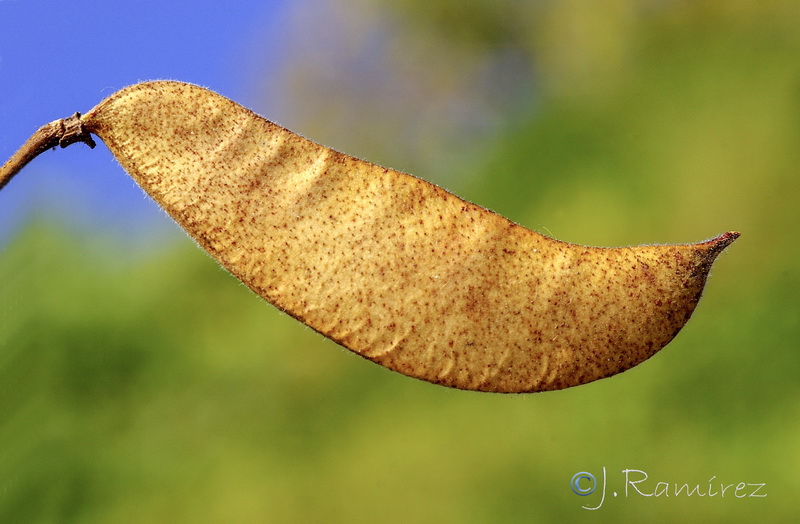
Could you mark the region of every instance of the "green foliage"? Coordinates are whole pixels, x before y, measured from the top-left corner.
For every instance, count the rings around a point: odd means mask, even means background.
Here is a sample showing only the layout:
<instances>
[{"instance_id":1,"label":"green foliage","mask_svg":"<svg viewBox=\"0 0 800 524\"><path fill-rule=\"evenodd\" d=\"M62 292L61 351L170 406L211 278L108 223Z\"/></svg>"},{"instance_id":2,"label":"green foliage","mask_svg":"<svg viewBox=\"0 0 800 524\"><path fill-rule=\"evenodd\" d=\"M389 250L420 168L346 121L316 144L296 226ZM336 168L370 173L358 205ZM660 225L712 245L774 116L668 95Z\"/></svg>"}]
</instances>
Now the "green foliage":
<instances>
[{"instance_id":1,"label":"green foliage","mask_svg":"<svg viewBox=\"0 0 800 524\"><path fill-rule=\"evenodd\" d=\"M595 244L623 244L658 240L691 241L737 227L744 235L717 264L696 314L676 340L650 361L620 376L565 391L525 396L486 395L445 389L396 375L347 352L262 302L189 242L142 255L133 247L61 230L50 221L33 223L0 251L0 522L561 522L591 516L609 521L790 521L797 518L800 419L796 402L800 373L796 347L800 332L800 273L798 269L798 93L800 39L790 4L757 5L674 1L632 18L615 69L553 69L539 37L526 52L550 70L544 101L504 125L457 193L559 238ZM767 498L622 496L621 470L640 469L651 475L650 492L658 481L704 486L708 483L766 483ZM610 483L604 506L595 513L580 508L598 504L598 496L578 497L568 486L573 473L589 470L599 477L606 466ZM496 42L497 23L485 30L474 28L481 16L465 17L459 38ZM547 24L565 23L563 7L545 2ZM403 9L433 9L423 2L405 2ZM569 2L570 16L581 20L582 8Z\"/></svg>"}]
</instances>

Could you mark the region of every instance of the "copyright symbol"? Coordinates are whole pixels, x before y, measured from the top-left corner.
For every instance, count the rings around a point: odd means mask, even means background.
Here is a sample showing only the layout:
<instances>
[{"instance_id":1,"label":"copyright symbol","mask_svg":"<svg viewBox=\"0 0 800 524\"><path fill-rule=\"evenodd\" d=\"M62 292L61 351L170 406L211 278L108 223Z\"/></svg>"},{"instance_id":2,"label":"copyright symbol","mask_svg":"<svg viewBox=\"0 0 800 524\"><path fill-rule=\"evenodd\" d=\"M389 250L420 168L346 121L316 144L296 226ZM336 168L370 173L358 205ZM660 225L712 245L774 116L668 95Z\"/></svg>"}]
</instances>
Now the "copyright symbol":
<instances>
[{"instance_id":1,"label":"copyright symbol","mask_svg":"<svg viewBox=\"0 0 800 524\"><path fill-rule=\"evenodd\" d=\"M597 484L595 477L591 473L585 472L579 472L574 475L570 481L570 485L574 493L581 496L587 496L594 492ZM581 480L586 480L590 482L590 487L581 487Z\"/></svg>"}]
</instances>

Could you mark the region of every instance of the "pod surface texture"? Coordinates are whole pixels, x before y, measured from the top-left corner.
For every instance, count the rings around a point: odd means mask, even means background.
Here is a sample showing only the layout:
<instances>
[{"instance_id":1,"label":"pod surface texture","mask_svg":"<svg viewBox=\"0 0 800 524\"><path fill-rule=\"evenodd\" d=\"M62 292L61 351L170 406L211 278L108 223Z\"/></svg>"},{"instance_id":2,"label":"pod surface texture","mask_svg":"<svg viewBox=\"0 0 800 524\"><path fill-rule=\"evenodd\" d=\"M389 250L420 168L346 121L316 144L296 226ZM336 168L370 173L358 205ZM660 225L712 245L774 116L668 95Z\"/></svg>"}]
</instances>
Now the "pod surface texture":
<instances>
[{"instance_id":1,"label":"pod surface texture","mask_svg":"<svg viewBox=\"0 0 800 524\"><path fill-rule=\"evenodd\" d=\"M567 388L618 373L639 364L667 344L689 319L701 295L710 266L718 254L739 235L732 232L699 244L598 248L560 242L527 229L418 178L336 152L278 126L218 94L187 83L160 81L134 85L115 93L80 118L87 130L99 137L138 184L226 269L272 304L359 355L401 373L438 384L463 389L499 392L529 392Z\"/></svg>"}]
</instances>

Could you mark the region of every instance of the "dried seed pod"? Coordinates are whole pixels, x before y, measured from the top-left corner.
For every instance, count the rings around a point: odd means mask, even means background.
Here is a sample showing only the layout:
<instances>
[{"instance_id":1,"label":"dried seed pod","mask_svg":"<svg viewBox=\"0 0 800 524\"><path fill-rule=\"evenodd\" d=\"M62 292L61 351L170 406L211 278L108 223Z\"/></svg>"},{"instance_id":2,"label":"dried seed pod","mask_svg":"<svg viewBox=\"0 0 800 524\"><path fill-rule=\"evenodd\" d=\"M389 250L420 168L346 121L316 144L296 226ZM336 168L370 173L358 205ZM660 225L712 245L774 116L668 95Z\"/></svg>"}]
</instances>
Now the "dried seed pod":
<instances>
[{"instance_id":1,"label":"dried seed pod","mask_svg":"<svg viewBox=\"0 0 800 524\"><path fill-rule=\"evenodd\" d=\"M455 388L499 392L530 392L566 388L619 373L649 358L670 341L689 319L700 297L712 262L739 234L733 231L699 244L601 248L578 246L545 237L417 178L333 151L276 125L220 95L193 85L173 81L136 84L112 95L86 114L45 125L0 171L0 188L27 162L46 148L81 141L94 145L88 133L97 134L136 182L223 266L267 301L359 355L406 375Z\"/></svg>"}]
</instances>

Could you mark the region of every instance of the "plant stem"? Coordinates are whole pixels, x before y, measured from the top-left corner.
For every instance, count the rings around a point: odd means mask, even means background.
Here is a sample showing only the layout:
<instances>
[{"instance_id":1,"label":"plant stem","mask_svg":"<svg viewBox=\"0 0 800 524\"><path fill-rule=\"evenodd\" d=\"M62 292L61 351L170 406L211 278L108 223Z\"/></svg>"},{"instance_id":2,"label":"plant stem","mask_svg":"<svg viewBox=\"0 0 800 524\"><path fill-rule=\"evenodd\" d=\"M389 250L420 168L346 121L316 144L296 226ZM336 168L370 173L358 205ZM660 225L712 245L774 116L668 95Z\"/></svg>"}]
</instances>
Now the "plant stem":
<instances>
[{"instance_id":1,"label":"plant stem","mask_svg":"<svg viewBox=\"0 0 800 524\"><path fill-rule=\"evenodd\" d=\"M4 187L23 167L41 153L58 145L63 148L76 142L83 142L93 149L96 145L89 132L85 130L79 112L67 118L54 121L47 124L38 129L0 169L0 190Z\"/></svg>"}]
</instances>

